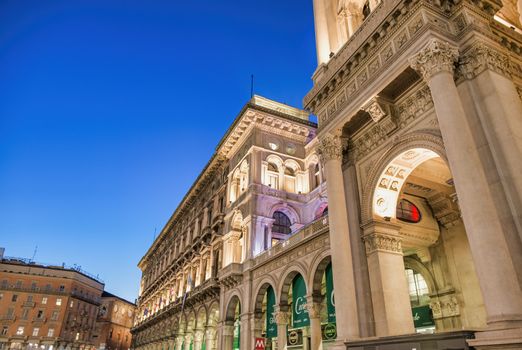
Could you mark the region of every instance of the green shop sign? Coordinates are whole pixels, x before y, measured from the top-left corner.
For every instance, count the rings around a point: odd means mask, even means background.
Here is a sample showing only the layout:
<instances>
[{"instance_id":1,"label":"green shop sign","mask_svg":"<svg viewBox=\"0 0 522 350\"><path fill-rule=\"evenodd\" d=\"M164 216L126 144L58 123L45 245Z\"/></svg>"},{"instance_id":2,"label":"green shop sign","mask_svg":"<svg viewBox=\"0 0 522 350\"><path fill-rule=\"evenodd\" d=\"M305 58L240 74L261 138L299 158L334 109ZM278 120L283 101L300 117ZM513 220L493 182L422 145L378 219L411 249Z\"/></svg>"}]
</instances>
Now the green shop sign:
<instances>
[{"instance_id":1,"label":"green shop sign","mask_svg":"<svg viewBox=\"0 0 522 350\"><path fill-rule=\"evenodd\" d=\"M323 340L335 340L337 336L336 329L336 324L334 323L329 323L321 325L322 337Z\"/></svg>"},{"instance_id":2,"label":"green shop sign","mask_svg":"<svg viewBox=\"0 0 522 350\"><path fill-rule=\"evenodd\" d=\"M425 306L416 307L412 308L412 314L414 322L414 327L417 328L434 326L435 324L432 317L432 313L430 307L429 309L429 305L425 305Z\"/></svg>"},{"instance_id":3,"label":"green shop sign","mask_svg":"<svg viewBox=\"0 0 522 350\"><path fill-rule=\"evenodd\" d=\"M325 271L326 279L326 299L327 303L328 323L336 323L335 304L334 289L332 264L330 263L327 267Z\"/></svg>"},{"instance_id":4,"label":"green shop sign","mask_svg":"<svg viewBox=\"0 0 522 350\"><path fill-rule=\"evenodd\" d=\"M275 293L271 285L267 290L267 295L266 318L266 338L277 338L277 324L274 316L272 315L275 311Z\"/></svg>"},{"instance_id":5,"label":"green shop sign","mask_svg":"<svg viewBox=\"0 0 522 350\"><path fill-rule=\"evenodd\" d=\"M306 308L306 287L304 279L301 275L297 275L294 279L292 285L292 296L293 300L292 311L292 328L299 328L309 326L310 322L309 316L308 312Z\"/></svg>"},{"instance_id":6,"label":"green shop sign","mask_svg":"<svg viewBox=\"0 0 522 350\"><path fill-rule=\"evenodd\" d=\"M240 323L238 319L235 324L233 338L233 350L240 350Z\"/></svg>"}]
</instances>

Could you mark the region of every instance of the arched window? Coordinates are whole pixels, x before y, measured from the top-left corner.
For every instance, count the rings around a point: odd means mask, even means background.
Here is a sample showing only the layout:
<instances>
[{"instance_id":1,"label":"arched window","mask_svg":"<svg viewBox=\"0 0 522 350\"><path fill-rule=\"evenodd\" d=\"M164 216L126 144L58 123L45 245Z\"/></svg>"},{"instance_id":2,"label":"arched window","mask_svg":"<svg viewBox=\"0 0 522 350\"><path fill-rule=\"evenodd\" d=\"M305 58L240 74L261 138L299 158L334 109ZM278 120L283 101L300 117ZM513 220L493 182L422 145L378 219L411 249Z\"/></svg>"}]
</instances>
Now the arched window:
<instances>
[{"instance_id":1,"label":"arched window","mask_svg":"<svg viewBox=\"0 0 522 350\"><path fill-rule=\"evenodd\" d=\"M409 290L410 300L412 307L422 306L428 304L430 300L428 286L424 278L421 274L416 271L412 269L405 269Z\"/></svg>"},{"instance_id":2,"label":"arched window","mask_svg":"<svg viewBox=\"0 0 522 350\"><path fill-rule=\"evenodd\" d=\"M399 220L410 223L418 223L421 219L421 215L420 211L416 205L409 201L405 199L401 199L398 203L396 212L396 216Z\"/></svg>"},{"instance_id":3,"label":"arched window","mask_svg":"<svg viewBox=\"0 0 522 350\"><path fill-rule=\"evenodd\" d=\"M267 185L275 189L279 189L279 171L277 165L271 162L268 163L267 172Z\"/></svg>"},{"instance_id":4,"label":"arched window","mask_svg":"<svg viewBox=\"0 0 522 350\"><path fill-rule=\"evenodd\" d=\"M288 192L292 193L296 193L296 173L294 169L290 167L286 166L284 171L285 177L285 191Z\"/></svg>"},{"instance_id":5,"label":"arched window","mask_svg":"<svg viewBox=\"0 0 522 350\"><path fill-rule=\"evenodd\" d=\"M286 234L290 234L291 232L291 222L287 215L282 212L278 211L276 211L273 215L273 219L275 220L272 227L272 232L275 233Z\"/></svg>"},{"instance_id":6,"label":"arched window","mask_svg":"<svg viewBox=\"0 0 522 350\"><path fill-rule=\"evenodd\" d=\"M326 206L323 211L321 215L321 217L323 217L327 215L328 215L328 206Z\"/></svg>"}]
</instances>

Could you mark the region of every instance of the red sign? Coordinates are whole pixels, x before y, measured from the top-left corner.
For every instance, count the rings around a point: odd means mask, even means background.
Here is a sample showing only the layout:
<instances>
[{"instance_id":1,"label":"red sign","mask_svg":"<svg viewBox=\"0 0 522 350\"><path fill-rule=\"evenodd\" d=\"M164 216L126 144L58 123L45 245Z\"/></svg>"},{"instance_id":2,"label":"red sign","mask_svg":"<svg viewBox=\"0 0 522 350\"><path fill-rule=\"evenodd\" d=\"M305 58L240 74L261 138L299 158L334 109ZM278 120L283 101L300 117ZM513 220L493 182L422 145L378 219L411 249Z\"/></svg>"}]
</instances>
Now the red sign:
<instances>
[{"instance_id":1,"label":"red sign","mask_svg":"<svg viewBox=\"0 0 522 350\"><path fill-rule=\"evenodd\" d=\"M255 338L255 350L264 350L265 348L265 338Z\"/></svg>"}]
</instances>

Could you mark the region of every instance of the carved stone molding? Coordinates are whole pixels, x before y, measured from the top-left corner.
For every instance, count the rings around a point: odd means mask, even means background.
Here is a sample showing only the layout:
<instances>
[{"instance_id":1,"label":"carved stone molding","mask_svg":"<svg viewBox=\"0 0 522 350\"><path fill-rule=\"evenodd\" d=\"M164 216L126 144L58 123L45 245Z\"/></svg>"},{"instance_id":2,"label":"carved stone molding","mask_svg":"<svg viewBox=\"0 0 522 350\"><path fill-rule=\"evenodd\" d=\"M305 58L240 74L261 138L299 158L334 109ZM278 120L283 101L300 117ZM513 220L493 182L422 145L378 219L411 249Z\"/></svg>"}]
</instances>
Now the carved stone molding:
<instances>
[{"instance_id":1,"label":"carved stone molding","mask_svg":"<svg viewBox=\"0 0 522 350\"><path fill-rule=\"evenodd\" d=\"M460 315L460 308L459 303L457 299L454 295L448 295L450 296L445 296L431 301L429 305L432 311L434 319L442 319L442 318L458 316Z\"/></svg>"},{"instance_id":2,"label":"carved stone molding","mask_svg":"<svg viewBox=\"0 0 522 350\"><path fill-rule=\"evenodd\" d=\"M454 63L458 60L459 54L458 48L455 47L446 42L436 39L431 39L425 47L418 53L409 59L410 66L415 70L420 73L424 80L428 82L433 76L441 72L447 72L453 75L454 69Z\"/></svg>"},{"instance_id":3,"label":"carved stone molding","mask_svg":"<svg viewBox=\"0 0 522 350\"><path fill-rule=\"evenodd\" d=\"M289 315L287 312L281 311L277 311L273 313L273 315L277 325L287 325L289 321Z\"/></svg>"},{"instance_id":4,"label":"carved stone molding","mask_svg":"<svg viewBox=\"0 0 522 350\"><path fill-rule=\"evenodd\" d=\"M396 253L402 253L402 247L401 240L398 236L394 236L386 234L376 233L372 233L363 237L365 243L366 253L368 255L376 251L384 251Z\"/></svg>"},{"instance_id":5,"label":"carved stone molding","mask_svg":"<svg viewBox=\"0 0 522 350\"><path fill-rule=\"evenodd\" d=\"M488 46L483 43L479 42L466 51L460 58L458 71L461 76L466 79L473 79L484 71L488 69L505 76L511 79L511 68L508 56L495 49Z\"/></svg>"},{"instance_id":6,"label":"carved stone molding","mask_svg":"<svg viewBox=\"0 0 522 350\"><path fill-rule=\"evenodd\" d=\"M395 117L395 107L392 103L385 99L379 96L375 96L377 97L372 98L369 102L364 105L362 109L369 114L373 121L378 122L383 118L387 116Z\"/></svg>"},{"instance_id":7,"label":"carved stone molding","mask_svg":"<svg viewBox=\"0 0 522 350\"><path fill-rule=\"evenodd\" d=\"M342 161L342 151L343 147L341 139L339 135L334 135L330 133L327 133L319 138L319 142L318 151L322 163L324 164L329 161L333 160L337 160Z\"/></svg>"}]
</instances>

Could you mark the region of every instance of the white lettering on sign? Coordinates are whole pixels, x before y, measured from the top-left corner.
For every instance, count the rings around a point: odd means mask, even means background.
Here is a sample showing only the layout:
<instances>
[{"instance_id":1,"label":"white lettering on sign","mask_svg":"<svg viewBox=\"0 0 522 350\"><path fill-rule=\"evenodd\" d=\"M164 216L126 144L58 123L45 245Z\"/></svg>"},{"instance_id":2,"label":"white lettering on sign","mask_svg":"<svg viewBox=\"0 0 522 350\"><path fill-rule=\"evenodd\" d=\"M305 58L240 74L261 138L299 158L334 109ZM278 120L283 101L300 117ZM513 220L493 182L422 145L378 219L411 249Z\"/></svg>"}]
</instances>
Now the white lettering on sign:
<instances>
[{"instance_id":1,"label":"white lettering on sign","mask_svg":"<svg viewBox=\"0 0 522 350\"><path fill-rule=\"evenodd\" d=\"M416 321L420 320L420 317L418 313L415 313L414 318L413 316L414 321Z\"/></svg>"},{"instance_id":2,"label":"white lettering on sign","mask_svg":"<svg viewBox=\"0 0 522 350\"><path fill-rule=\"evenodd\" d=\"M332 290L331 295L331 302L334 307L335 307L335 301L334 290Z\"/></svg>"},{"instance_id":3,"label":"white lettering on sign","mask_svg":"<svg viewBox=\"0 0 522 350\"><path fill-rule=\"evenodd\" d=\"M295 313L298 315L302 313L302 312L307 310L305 309L306 305L306 301L304 297L298 297L297 299L296 297L295 308Z\"/></svg>"}]
</instances>

